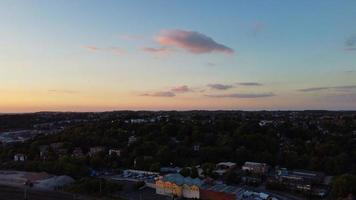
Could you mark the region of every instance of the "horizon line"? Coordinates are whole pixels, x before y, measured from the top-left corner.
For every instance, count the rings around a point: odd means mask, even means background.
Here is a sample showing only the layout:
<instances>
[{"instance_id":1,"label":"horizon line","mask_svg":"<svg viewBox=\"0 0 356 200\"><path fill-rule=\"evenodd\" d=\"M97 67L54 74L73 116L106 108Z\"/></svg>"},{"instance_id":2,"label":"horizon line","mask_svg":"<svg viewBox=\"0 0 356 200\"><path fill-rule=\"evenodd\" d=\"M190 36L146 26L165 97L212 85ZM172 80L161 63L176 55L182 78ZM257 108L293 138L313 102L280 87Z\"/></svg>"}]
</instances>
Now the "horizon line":
<instances>
[{"instance_id":1,"label":"horizon line","mask_svg":"<svg viewBox=\"0 0 356 200\"><path fill-rule=\"evenodd\" d=\"M348 110L342 109L293 109L258 109L254 110L232 109L191 109L183 110L185 109L177 110L161 110L157 109L147 110L141 109L143 110L133 110L124 109L122 110L113 110L91 111L68 111L64 110L60 111L52 111L48 110L48 111L44 110L40 111L18 112L0 112L0 115L23 114L30 114L51 113L99 113L120 112L195 112L199 111L210 112L217 112L221 111L230 112L300 112L311 111L316 112L314 111L325 112L356 112L356 110L352 109Z\"/></svg>"}]
</instances>

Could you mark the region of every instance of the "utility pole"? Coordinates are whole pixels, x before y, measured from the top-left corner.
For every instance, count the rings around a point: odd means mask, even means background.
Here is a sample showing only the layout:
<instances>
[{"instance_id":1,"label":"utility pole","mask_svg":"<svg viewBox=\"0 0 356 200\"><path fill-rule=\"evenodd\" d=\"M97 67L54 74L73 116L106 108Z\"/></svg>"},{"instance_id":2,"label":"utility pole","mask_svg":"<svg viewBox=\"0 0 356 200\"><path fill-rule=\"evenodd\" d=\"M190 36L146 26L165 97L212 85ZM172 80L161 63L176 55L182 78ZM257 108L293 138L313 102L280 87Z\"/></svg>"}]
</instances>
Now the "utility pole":
<instances>
[{"instance_id":1,"label":"utility pole","mask_svg":"<svg viewBox=\"0 0 356 200\"><path fill-rule=\"evenodd\" d=\"M29 198L28 191L31 186L32 188L32 182L31 184L30 180L26 180L26 182L24 184L24 200L29 200Z\"/></svg>"},{"instance_id":2,"label":"utility pole","mask_svg":"<svg viewBox=\"0 0 356 200\"><path fill-rule=\"evenodd\" d=\"M27 200L27 185L25 183L24 190L24 200Z\"/></svg>"},{"instance_id":3,"label":"utility pole","mask_svg":"<svg viewBox=\"0 0 356 200\"><path fill-rule=\"evenodd\" d=\"M99 179L99 189L100 195L102 192L102 181L100 177Z\"/></svg>"}]
</instances>

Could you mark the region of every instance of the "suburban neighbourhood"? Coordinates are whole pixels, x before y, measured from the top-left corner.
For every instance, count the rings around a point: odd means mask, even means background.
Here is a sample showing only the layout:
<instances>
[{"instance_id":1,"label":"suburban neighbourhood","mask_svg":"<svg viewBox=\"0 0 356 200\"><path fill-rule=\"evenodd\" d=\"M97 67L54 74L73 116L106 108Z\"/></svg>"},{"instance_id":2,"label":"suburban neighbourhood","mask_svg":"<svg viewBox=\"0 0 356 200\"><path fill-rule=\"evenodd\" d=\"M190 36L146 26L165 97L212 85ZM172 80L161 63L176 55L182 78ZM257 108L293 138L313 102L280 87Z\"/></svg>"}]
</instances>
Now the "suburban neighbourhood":
<instances>
[{"instance_id":1,"label":"suburban neighbourhood","mask_svg":"<svg viewBox=\"0 0 356 200\"><path fill-rule=\"evenodd\" d=\"M353 180L355 166L354 153L356 114L351 112L326 112L320 111L298 112L215 112L194 111L190 112L120 112L98 113L81 113L79 119L76 113L43 113L20 115L1 115L2 133L7 136L13 130L18 138L22 134L28 135L28 131L18 131L17 127L8 122L25 118L29 120L22 128L36 133L24 140L12 141L2 139L0 184L9 186L23 187L27 180L30 185L29 190L41 189L67 192L79 195L109 196L113 198L133 199L137 198L148 199L204 199L208 200L255 199L332 199L337 190L337 179ZM61 131L56 131L59 127L52 122L66 117L65 127L61 122ZM330 152L331 148L336 148L333 143L343 141L343 146ZM312 149L314 157L308 158L302 153ZM90 187L83 184L89 180L93 182ZM42 125L31 124L40 120ZM253 134L261 134L256 140ZM107 182L108 189L101 188ZM301 144L299 138L303 138L305 142ZM329 137L334 139L326 144Z\"/></svg>"}]
</instances>

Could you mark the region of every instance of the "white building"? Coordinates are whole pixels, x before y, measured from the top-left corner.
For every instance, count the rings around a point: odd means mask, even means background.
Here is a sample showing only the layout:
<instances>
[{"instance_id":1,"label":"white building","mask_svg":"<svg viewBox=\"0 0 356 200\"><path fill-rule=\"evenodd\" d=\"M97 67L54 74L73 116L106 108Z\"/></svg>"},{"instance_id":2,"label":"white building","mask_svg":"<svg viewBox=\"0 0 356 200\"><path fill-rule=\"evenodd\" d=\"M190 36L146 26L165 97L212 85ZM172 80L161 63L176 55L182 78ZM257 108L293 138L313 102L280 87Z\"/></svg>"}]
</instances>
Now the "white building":
<instances>
[{"instance_id":1,"label":"white building","mask_svg":"<svg viewBox=\"0 0 356 200\"><path fill-rule=\"evenodd\" d=\"M25 161L27 157L25 156L27 155L21 154L15 154L14 157L14 161L17 162L21 162Z\"/></svg>"},{"instance_id":2,"label":"white building","mask_svg":"<svg viewBox=\"0 0 356 200\"><path fill-rule=\"evenodd\" d=\"M194 146L193 144L193 151L199 151L200 149L200 145L199 144L195 144Z\"/></svg>"},{"instance_id":3,"label":"white building","mask_svg":"<svg viewBox=\"0 0 356 200\"><path fill-rule=\"evenodd\" d=\"M231 170L235 168L236 167L236 163L230 162L221 162L217 164L216 165L216 170L213 171L221 176L226 173L226 172Z\"/></svg>"},{"instance_id":4,"label":"white building","mask_svg":"<svg viewBox=\"0 0 356 200\"><path fill-rule=\"evenodd\" d=\"M138 140L137 139L135 136L130 136L128 139L128 145L130 145Z\"/></svg>"},{"instance_id":5,"label":"white building","mask_svg":"<svg viewBox=\"0 0 356 200\"><path fill-rule=\"evenodd\" d=\"M96 147L91 147L89 151L89 156L93 156L99 153L100 152L104 151L104 147L98 146Z\"/></svg>"},{"instance_id":6,"label":"white building","mask_svg":"<svg viewBox=\"0 0 356 200\"><path fill-rule=\"evenodd\" d=\"M266 126L273 123L273 121L267 120L263 120L259 122L259 126L264 127L262 126Z\"/></svg>"},{"instance_id":7,"label":"white building","mask_svg":"<svg viewBox=\"0 0 356 200\"><path fill-rule=\"evenodd\" d=\"M121 150L119 149L110 149L109 151L109 155L117 154L115 155L120 156L121 156Z\"/></svg>"},{"instance_id":8,"label":"white building","mask_svg":"<svg viewBox=\"0 0 356 200\"><path fill-rule=\"evenodd\" d=\"M129 121L133 124L139 124L144 123L147 121L144 119L132 119Z\"/></svg>"},{"instance_id":9,"label":"white building","mask_svg":"<svg viewBox=\"0 0 356 200\"><path fill-rule=\"evenodd\" d=\"M265 163L249 162L244 162L246 163L242 166L242 170L244 171L248 171L252 173L260 174L264 174L268 172L268 170L269 166Z\"/></svg>"}]
</instances>

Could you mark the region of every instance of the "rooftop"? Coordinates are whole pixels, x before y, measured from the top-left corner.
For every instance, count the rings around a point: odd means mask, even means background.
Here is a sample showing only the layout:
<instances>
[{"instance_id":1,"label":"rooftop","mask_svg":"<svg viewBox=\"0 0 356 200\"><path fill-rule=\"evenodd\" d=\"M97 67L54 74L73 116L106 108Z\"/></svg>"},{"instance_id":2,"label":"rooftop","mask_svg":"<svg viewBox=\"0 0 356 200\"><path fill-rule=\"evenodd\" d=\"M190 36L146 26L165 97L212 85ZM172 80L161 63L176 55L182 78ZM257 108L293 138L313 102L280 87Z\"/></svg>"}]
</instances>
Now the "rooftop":
<instances>
[{"instance_id":1,"label":"rooftop","mask_svg":"<svg viewBox=\"0 0 356 200\"><path fill-rule=\"evenodd\" d=\"M201 186L203 182L198 178L185 177L180 174L176 173L177 174L169 174L164 176L162 180L165 181L172 182L178 185L184 185L182 184L191 185L189 186L194 185Z\"/></svg>"}]
</instances>

